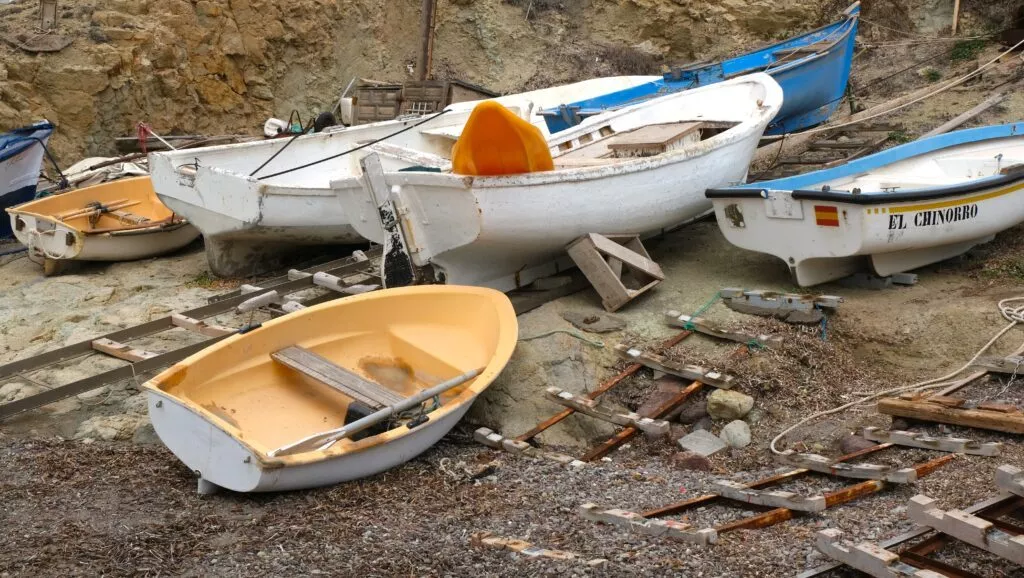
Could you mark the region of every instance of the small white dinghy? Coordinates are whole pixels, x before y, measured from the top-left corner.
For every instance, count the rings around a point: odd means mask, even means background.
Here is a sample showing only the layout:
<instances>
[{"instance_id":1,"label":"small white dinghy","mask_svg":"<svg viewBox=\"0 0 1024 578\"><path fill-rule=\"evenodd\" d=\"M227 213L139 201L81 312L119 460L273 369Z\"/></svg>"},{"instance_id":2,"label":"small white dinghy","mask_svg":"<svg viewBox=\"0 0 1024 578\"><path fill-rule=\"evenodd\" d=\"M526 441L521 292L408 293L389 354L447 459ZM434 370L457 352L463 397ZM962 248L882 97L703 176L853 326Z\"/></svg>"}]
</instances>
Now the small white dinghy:
<instances>
[{"instance_id":1,"label":"small white dinghy","mask_svg":"<svg viewBox=\"0 0 1024 578\"><path fill-rule=\"evenodd\" d=\"M326 303L278 318L242 335L234 335L176 364L143 385L149 397L149 416L160 439L199 479L199 492L208 493L221 487L240 492L282 491L328 485L373 475L408 461L438 442L462 417L479 394L483 392L507 365L518 339L517 319L509 299L499 291L470 287L421 286L367 293Z\"/></svg>"},{"instance_id":2,"label":"small white dinghy","mask_svg":"<svg viewBox=\"0 0 1024 578\"><path fill-rule=\"evenodd\" d=\"M706 191L714 205L718 224L728 241L741 248L772 254L786 262L799 286L810 286L844 277L869 267L879 276L888 276L957 256L977 245L992 240L995 234L1024 221L1024 122L1005 125L967 129L908 143L834 168L786 178Z\"/></svg>"},{"instance_id":3,"label":"small white dinghy","mask_svg":"<svg viewBox=\"0 0 1024 578\"><path fill-rule=\"evenodd\" d=\"M61 261L126 261L154 257L180 249L195 240L201 234L190 223L161 204L154 193L150 176L138 176L94 185L38 199L6 210L17 239L28 247L31 255L43 259L44 271L48 274L57 270Z\"/></svg>"},{"instance_id":4,"label":"small white dinghy","mask_svg":"<svg viewBox=\"0 0 1024 578\"><path fill-rule=\"evenodd\" d=\"M155 153L149 157L156 192L165 204L194 223L203 234L211 271L220 276L252 275L254 265L263 269L273 269L289 251L301 246L335 244L362 243L368 240L353 228L350 215L345 212L330 189L329 181L359 174L358 158L369 153L378 153L388 168L397 169L429 163L418 153L427 153L444 170L451 148L476 102L451 104L448 113L423 123L427 116L348 127L329 128L324 132L300 137ZM546 132L546 126L539 110L564 102L589 98L661 79L653 76L627 76L594 79L572 84L495 98ZM411 129L368 148L327 162L296 169L314 160L338 155L366 143L391 135L404 129Z\"/></svg>"},{"instance_id":5,"label":"small white dinghy","mask_svg":"<svg viewBox=\"0 0 1024 578\"><path fill-rule=\"evenodd\" d=\"M711 211L711 203L703 195L708 188L743 182L762 133L782 104L782 89L769 75L761 73L658 98L593 117L547 140L555 170L500 176L473 176L462 174L369 168L366 175L332 181L332 186L354 226L365 237L385 245L384 276L386 287L410 283L410 268L416 281L485 286L508 292L571 265L564 248L576 238L587 233L651 235L685 223ZM401 261L412 264L403 269Z\"/></svg>"}]
</instances>

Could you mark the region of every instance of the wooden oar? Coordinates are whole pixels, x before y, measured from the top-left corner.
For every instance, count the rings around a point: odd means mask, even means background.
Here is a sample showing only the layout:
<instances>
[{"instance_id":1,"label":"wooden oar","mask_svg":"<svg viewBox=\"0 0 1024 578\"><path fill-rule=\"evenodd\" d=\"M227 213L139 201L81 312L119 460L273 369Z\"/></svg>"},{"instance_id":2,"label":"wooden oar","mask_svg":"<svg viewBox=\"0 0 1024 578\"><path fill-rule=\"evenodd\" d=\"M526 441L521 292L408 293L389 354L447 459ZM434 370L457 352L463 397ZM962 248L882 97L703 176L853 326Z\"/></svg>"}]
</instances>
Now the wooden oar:
<instances>
[{"instance_id":1,"label":"wooden oar","mask_svg":"<svg viewBox=\"0 0 1024 578\"><path fill-rule=\"evenodd\" d=\"M370 415L339 428L315 434L293 443L269 452L268 456L275 457L287 456L314 450L326 450L336 442L357 433L381 422L400 412L411 409L426 401L466 382L480 375L484 368L478 368L425 390L392 406L386 407Z\"/></svg>"},{"instance_id":2,"label":"wooden oar","mask_svg":"<svg viewBox=\"0 0 1024 578\"><path fill-rule=\"evenodd\" d=\"M97 210L93 207L82 207L54 214L53 217L59 219L64 219L79 213ZM109 203L108 206L129 202L129 199L119 199Z\"/></svg>"},{"instance_id":3,"label":"wooden oar","mask_svg":"<svg viewBox=\"0 0 1024 578\"><path fill-rule=\"evenodd\" d=\"M57 218L63 222L69 219L76 218L109 212L123 209L137 205L142 201L128 201L127 199L96 207L81 208Z\"/></svg>"}]
</instances>

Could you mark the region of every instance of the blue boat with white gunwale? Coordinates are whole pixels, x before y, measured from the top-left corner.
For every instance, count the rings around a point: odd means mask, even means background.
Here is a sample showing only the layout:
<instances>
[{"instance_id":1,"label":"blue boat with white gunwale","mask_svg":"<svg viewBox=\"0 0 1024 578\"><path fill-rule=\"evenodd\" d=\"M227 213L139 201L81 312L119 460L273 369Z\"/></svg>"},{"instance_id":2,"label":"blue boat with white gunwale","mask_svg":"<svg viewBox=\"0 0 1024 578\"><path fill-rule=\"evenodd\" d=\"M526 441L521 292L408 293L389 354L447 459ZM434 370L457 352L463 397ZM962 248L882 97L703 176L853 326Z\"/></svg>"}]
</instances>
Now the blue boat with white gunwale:
<instances>
[{"instance_id":1,"label":"blue boat with white gunwale","mask_svg":"<svg viewBox=\"0 0 1024 578\"><path fill-rule=\"evenodd\" d=\"M961 255L973 247L992 240L995 235L1024 222L1024 122L967 129L921 139L834 167L801 175L705 191L712 201L719 228L730 243L745 249L771 254L785 261L799 286L811 286L869 269L879 276L890 276Z\"/></svg>"},{"instance_id":2,"label":"blue boat with white gunwale","mask_svg":"<svg viewBox=\"0 0 1024 578\"><path fill-rule=\"evenodd\" d=\"M845 94L850 73L861 5L857 1L845 11L841 20L807 33L755 51L712 64L701 63L675 68L664 74L662 79L597 97L561 105L541 111L549 130L553 134L579 124L583 119L614 109L673 92L686 90L757 72L767 72L782 86L784 93L784 106L766 130L767 135L787 134L822 123L834 113Z\"/></svg>"},{"instance_id":3,"label":"blue boat with white gunwale","mask_svg":"<svg viewBox=\"0 0 1024 578\"><path fill-rule=\"evenodd\" d=\"M54 129L53 125L45 120L32 125L0 134L0 214L4 209L30 201L34 199L47 141ZM0 222L0 238L7 238L13 235L9 219L3 218Z\"/></svg>"}]
</instances>

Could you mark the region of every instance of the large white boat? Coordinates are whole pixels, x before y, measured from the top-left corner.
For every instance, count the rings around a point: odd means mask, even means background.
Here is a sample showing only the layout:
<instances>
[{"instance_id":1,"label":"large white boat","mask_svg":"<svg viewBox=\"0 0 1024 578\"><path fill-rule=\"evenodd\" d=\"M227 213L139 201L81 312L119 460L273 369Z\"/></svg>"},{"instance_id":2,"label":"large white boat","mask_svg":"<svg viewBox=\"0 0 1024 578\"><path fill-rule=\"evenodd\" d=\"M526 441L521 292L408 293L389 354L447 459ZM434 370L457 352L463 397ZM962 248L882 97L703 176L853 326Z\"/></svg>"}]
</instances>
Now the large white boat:
<instances>
[{"instance_id":1,"label":"large white boat","mask_svg":"<svg viewBox=\"0 0 1024 578\"><path fill-rule=\"evenodd\" d=\"M1024 122L959 131L915 141L829 169L787 178L707 191L707 196L713 201L719 226L729 242L739 247L774 255L786 262L799 286L808 286L834 280L870 267L878 275L885 276L910 270L962 254L974 246L992 240L995 234L1024 221Z\"/></svg>"},{"instance_id":2,"label":"large white boat","mask_svg":"<svg viewBox=\"0 0 1024 578\"><path fill-rule=\"evenodd\" d=\"M379 178L345 177L331 183L355 229L364 237L384 243L387 214L393 214L403 241L385 243L384 284L395 287L409 281L391 262L410 261L413 268L426 269L423 281L482 286L510 290L557 271L567 263L565 248L573 239L588 233L650 235L682 224L711 211L711 203L704 196L705 189L743 182L761 135L782 104L782 90L769 75L759 73L688 91L664 96L588 119L548 140L555 170L503 176L471 176L446 172L396 171L385 166ZM425 136L423 144L411 143L409 148L425 150ZM388 205L379 217L375 207Z\"/></svg>"}]
</instances>

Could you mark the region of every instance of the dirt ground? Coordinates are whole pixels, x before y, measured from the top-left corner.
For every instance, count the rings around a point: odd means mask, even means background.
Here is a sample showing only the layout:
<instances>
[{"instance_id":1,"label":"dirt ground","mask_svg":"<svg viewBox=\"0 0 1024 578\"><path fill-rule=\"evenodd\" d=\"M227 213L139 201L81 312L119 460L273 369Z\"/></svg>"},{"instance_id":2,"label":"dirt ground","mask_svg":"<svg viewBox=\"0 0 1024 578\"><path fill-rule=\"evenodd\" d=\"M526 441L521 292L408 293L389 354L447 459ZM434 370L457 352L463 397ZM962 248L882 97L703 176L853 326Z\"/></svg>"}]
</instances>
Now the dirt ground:
<instances>
[{"instance_id":1,"label":"dirt ground","mask_svg":"<svg viewBox=\"0 0 1024 578\"><path fill-rule=\"evenodd\" d=\"M813 547L814 532L831 526L843 530L848 541L881 540L910 529L904 505L917 492L936 498L943 508L963 508L995 494L992 472L1002 462L1024 466L1022 437L960 428L916 427L921 431L1007 444L1001 458L961 456L915 484L892 488L820 514L801 516L766 529L723 534L716 546L703 548L582 521L576 510L586 502L638 511L707 493L716 478L749 481L781 472L767 448L772 436L802 417L875 391L939 376L961 366L1005 324L995 305L1000 299L1024 295L1024 228L1014 228L959 258L921 269L917 285L873 290L825 284L814 291L842 296L844 302L822 331L743 315L714 303L704 316L714 322L784 337L783 346L754 350L693 335L665 355L737 374L738 390L755 397L751 446L712 457L712 472L680 469L674 441L635 439L603 460L577 470L489 450L471 441L473 428L482 424L515 436L556 408L522 401L555 383L590 389L625 366L609 349L621 340L652 348L676 332L662 321L664 310L696 311L723 287L796 291L781 260L731 247L709 219L647 243L667 281L617 314L627 322L623 332L594 336L606 345L596 349L565 333L520 343L516 358L463 424L425 454L383 475L334 487L276 495L196 495L194 476L152 435L132 382L62 402L0 425L0 525L0 576L59 575L445 575L788 576L826 561ZM0 257L0 359L2 363L195 306L238 283L211 280L199 245L170 257L127 264L87 266L68 276L44 278L38 266L19 256ZM986 98L991 88L1014 76L1012 62L970 90L952 92L899 115L909 136L925 131ZM784 441L835 457L841 438L863 425L890 426L890 420L868 405L803 426ZM573 330L561 313L601 311L597 295L588 290L550 303L519 318L522 338L556 329ZM549 447L576 455L609 433L575 416L541 439ZM473 546L470 537L482 531L576 554L575 560L557 561ZM980 550L956 547L943 554L945 560L991 578L1023 575ZM855 87L905 66L925 49L864 57L855 68ZM957 393L968 399L1024 403L1020 385L989 377ZM714 505L675 518L702 527L743 518L761 509ZM609 399L633 410L655 387L646 369L608 394ZM114 362L92 359L32 376L57 385ZM972 122L981 125L1021 119L1024 97L1015 90L1005 103ZM891 448L865 461L904 466L936 458L938 453ZM816 494L846 486L835 478L812 475L778 486L784 490ZM864 93L878 99L928 83L928 74L915 72ZM993 354L1005 354L1024 343L1024 328L1012 330L993 347ZM42 389L26 381L0 388L1 403ZM153 350L189 342L185 332L143 343ZM493 474L470 480L465 468L493 462ZM117 429L98 430L91 418L119 418ZM963 64L938 66L947 78ZM677 423L674 437L690 430ZM706 391L689 403L704 404Z\"/></svg>"}]
</instances>

